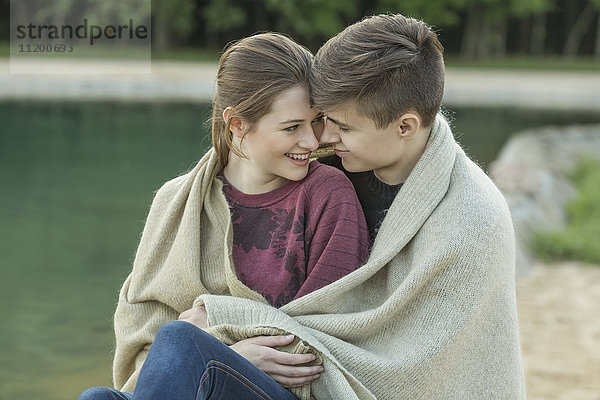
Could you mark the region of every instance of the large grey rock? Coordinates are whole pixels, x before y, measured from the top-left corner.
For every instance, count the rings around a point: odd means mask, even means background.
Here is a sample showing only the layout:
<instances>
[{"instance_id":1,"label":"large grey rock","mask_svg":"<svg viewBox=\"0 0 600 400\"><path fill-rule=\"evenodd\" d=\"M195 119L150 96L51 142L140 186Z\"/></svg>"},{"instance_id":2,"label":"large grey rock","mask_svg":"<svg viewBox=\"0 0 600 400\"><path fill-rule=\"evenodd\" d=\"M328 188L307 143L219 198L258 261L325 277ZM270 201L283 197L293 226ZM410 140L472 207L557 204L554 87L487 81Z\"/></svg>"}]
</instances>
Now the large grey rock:
<instances>
[{"instance_id":1,"label":"large grey rock","mask_svg":"<svg viewBox=\"0 0 600 400\"><path fill-rule=\"evenodd\" d=\"M561 229L567 224L565 205L578 194L575 187L568 177L579 161L585 158L600 159L600 124L587 126L546 127L527 130L513 136L502 149L498 159L490 165L490 175L506 198L512 213L517 241L517 275L524 274L532 264L534 256L528 247L534 233L539 231Z\"/></svg>"}]
</instances>

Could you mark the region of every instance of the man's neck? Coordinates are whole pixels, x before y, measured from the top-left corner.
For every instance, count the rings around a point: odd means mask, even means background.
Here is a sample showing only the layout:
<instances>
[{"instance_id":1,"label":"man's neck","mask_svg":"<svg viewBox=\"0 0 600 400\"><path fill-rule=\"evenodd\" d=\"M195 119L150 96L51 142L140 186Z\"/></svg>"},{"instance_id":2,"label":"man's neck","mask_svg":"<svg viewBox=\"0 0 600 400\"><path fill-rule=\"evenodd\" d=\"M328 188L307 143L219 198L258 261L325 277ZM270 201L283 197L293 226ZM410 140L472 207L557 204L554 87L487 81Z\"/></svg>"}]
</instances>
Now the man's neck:
<instances>
[{"instance_id":1,"label":"man's neck","mask_svg":"<svg viewBox=\"0 0 600 400\"><path fill-rule=\"evenodd\" d=\"M397 185L405 182L424 152L431 132L431 128L426 128L419 132L411 140L406 143L404 154L396 163L385 167L374 170L375 176L381 181L389 185Z\"/></svg>"}]
</instances>

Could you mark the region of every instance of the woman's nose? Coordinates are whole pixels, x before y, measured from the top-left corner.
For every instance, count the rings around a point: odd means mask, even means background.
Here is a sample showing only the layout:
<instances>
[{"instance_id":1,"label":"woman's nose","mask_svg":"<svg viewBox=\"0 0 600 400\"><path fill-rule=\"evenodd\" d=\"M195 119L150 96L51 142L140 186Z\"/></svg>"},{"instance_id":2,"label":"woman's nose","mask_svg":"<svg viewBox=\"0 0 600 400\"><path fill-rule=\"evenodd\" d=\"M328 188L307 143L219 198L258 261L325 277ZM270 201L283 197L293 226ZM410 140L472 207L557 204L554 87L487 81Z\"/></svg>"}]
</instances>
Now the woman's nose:
<instances>
[{"instance_id":1,"label":"woman's nose","mask_svg":"<svg viewBox=\"0 0 600 400\"><path fill-rule=\"evenodd\" d=\"M310 127L304 131L303 136L299 144L301 147L306 149L310 151L312 151L316 150L319 146L319 142L316 137L314 132L312 126L308 126Z\"/></svg>"}]
</instances>

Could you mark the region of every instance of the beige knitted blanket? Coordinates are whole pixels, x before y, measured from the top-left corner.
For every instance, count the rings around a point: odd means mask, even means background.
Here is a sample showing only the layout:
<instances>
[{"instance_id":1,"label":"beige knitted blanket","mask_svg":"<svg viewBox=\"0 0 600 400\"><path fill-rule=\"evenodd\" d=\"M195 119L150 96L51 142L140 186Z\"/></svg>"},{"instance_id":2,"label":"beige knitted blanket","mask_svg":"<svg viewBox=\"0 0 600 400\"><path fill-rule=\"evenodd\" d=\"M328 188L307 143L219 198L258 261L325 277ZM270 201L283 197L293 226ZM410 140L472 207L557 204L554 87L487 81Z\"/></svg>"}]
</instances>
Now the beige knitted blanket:
<instances>
[{"instance_id":1,"label":"beige knitted blanket","mask_svg":"<svg viewBox=\"0 0 600 400\"><path fill-rule=\"evenodd\" d=\"M236 280L230 257L231 227L227 205L218 182L210 176L215 157L210 151L191 172L168 183L158 192L151 208L132 272L124 284L115 316L117 343L114 367L115 387L131 390L157 328L195 303L207 306L211 333L228 343L268 328L293 333L303 341L292 344L300 351L315 349L321 355L325 371L317 381L296 393L300 398L336 399L524 399L525 393L518 336L514 279L514 236L509 212L503 197L484 173L469 159L455 142L446 121L438 115L425 151L394 201L379 231L368 262L358 270L336 282L276 309Z\"/></svg>"}]
</instances>

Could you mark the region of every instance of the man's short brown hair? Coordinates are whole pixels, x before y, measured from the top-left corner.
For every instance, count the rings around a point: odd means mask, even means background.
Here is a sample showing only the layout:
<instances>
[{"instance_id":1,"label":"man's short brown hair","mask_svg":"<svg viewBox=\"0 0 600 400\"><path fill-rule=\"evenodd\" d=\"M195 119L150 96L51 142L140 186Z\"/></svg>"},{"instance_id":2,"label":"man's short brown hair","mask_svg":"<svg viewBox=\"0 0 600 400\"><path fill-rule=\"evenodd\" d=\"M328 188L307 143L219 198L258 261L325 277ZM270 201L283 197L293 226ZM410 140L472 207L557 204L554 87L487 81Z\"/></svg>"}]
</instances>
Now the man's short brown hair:
<instances>
[{"instance_id":1,"label":"man's short brown hair","mask_svg":"<svg viewBox=\"0 0 600 400\"><path fill-rule=\"evenodd\" d=\"M353 105L359 113L373 120L379 129L383 129L406 112L416 112L421 118L424 126L430 126L441 106L444 86L444 71L443 48L435 32L424 22L397 14L373 16L351 25L324 44L316 54L311 75L311 95L315 106L327 112L345 105Z\"/></svg>"}]
</instances>

